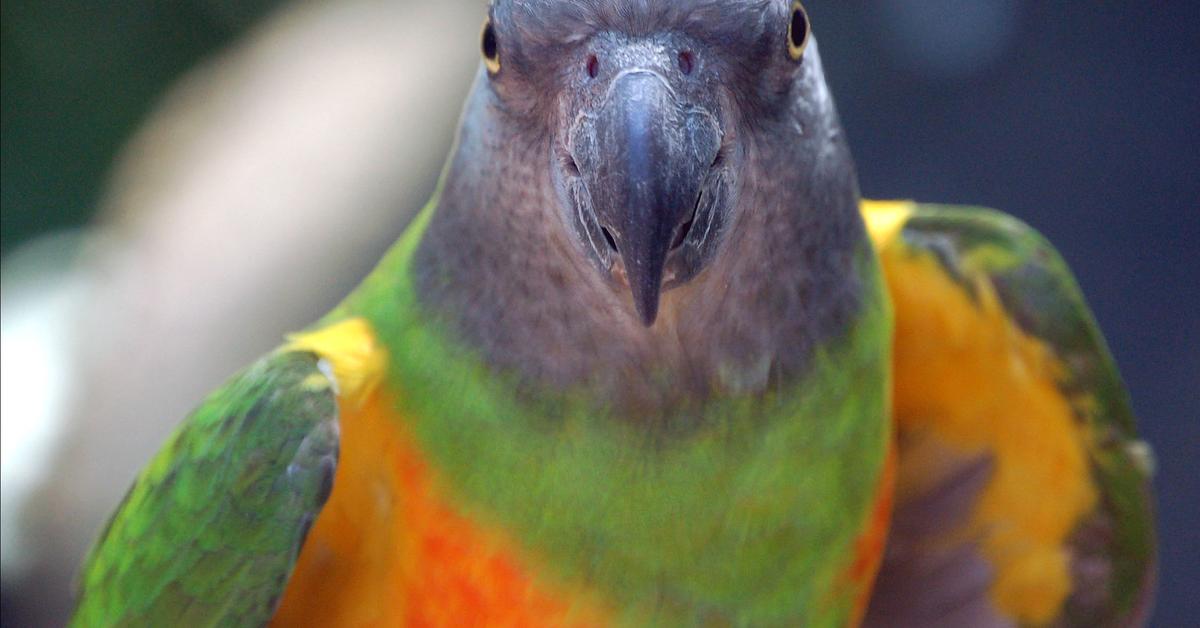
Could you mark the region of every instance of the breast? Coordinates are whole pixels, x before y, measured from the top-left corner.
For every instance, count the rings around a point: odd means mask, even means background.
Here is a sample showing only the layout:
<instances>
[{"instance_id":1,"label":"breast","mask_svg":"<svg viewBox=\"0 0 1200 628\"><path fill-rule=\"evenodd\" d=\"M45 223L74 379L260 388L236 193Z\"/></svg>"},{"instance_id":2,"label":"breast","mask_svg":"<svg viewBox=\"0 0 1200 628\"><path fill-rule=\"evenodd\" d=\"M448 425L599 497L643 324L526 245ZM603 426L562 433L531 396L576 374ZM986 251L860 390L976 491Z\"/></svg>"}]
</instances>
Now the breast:
<instances>
[{"instance_id":1,"label":"breast","mask_svg":"<svg viewBox=\"0 0 1200 628\"><path fill-rule=\"evenodd\" d=\"M310 530L272 624L278 626L380 626L539 625L600 625L602 616L585 591L558 587L537 576L537 565L519 552L502 531L465 515L444 488L451 484L441 478L410 431L416 417L404 415L392 391L384 382L393 357L377 339L375 327L364 318L350 318L292 337L285 349L316 353L333 372L339 387L340 457L329 499Z\"/></svg>"},{"instance_id":2,"label":"breast","mask_svg":"<svg viewBox=\"0 0 1200 628\"><path fill-rule=\"evenodd\" d=\"M342 450L331 496L306 541L275 621L276 625L456 625L761 624L806 618L814 623L841 623L853 615L877 563L880 490L889 437L883 351L886 309L879 306L864 312L865 321L832 349L811 380L768 397L738 396L710 402L693 430L648 432L644 425L617 417L588 398L535 397L515 392L503 376L481 366L471 354L453 350L435 326L415 324L404 332L404 351L386 360L387 385L360 384L341 399ZM856 376L858 395L825 384L846 373ZM340 384L364 360L338 361L330 357Z\"/></svg>"},{"instance_id":3,"label":"breast","mask_svg":"<svg viewBox=\"0 0 1200 628\"><path fill-rule=\"evenodd\" d=\"M342 454L330 500L313 525L272 626L459 626L463 625L578 626L603 625L604 615L586 591L559 587L536 576L536 569L499 530L463 516L440 490L442 483L407 431L405 417L398 416L386 392L376 391L363 404L342 404Z\"/></svg>"}]
</instances>

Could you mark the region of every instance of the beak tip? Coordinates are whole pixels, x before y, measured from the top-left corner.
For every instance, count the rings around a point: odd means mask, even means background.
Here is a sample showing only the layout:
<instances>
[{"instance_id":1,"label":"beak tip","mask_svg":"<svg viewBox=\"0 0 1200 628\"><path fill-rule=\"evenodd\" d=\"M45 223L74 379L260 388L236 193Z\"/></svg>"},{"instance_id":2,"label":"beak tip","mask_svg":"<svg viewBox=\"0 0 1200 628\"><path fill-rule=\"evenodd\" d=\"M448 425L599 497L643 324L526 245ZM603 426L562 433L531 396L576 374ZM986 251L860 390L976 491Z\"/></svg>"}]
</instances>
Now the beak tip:
<instances>
[{"instance_id":1,"label":"beak tip","mask_svg":"<svg viewBox=\"0 0 1200 628\"><path fill-rule=\"evenodd\" d=\"M653 290L641 295L635 295L634 304L639 319L644 326L648 328L652 326L657 318L659 302L659 295L657 290Z\"/></svg>"},{"instance_id":2,"label":"beak tip","mask_svg":"<svg viewBox=\"0 0 1200 628\"><path fill-rule=\"evenodd\" d=\"M643 325L647 328L652 327L657 318L657 308L647 311L643 311L639 309L639 317Z\"/></svg>"}]
</instances>

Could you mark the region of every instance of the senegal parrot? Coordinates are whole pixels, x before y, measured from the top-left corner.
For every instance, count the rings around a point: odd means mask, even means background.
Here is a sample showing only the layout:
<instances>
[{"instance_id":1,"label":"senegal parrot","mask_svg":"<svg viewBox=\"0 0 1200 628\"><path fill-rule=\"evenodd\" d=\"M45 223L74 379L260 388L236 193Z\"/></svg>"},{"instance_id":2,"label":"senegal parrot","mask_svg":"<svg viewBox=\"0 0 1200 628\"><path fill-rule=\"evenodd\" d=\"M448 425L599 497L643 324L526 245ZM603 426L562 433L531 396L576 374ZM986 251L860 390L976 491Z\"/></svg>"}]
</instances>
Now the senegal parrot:
<instances>
[{"instance_id":1,"label":"senegal parrot","mask_svg":"<svg viewBox=\"0 0 1200 628\"><path fill-rule=\"evenodd\" d=\"M657 625L752 626L1090 626L1143 624L1150 610L1155 560L1148 447L1137 439L1128 397L1102 338L1063 260L1033 230L1003 214L986 209L864 201L803 6L784 0L493 0L482 29L480 66L439 189L365 281L328 315L228 381L188 418L136 480L83 565L73 625L552 626Z\"/></svg>"}]
</instances>

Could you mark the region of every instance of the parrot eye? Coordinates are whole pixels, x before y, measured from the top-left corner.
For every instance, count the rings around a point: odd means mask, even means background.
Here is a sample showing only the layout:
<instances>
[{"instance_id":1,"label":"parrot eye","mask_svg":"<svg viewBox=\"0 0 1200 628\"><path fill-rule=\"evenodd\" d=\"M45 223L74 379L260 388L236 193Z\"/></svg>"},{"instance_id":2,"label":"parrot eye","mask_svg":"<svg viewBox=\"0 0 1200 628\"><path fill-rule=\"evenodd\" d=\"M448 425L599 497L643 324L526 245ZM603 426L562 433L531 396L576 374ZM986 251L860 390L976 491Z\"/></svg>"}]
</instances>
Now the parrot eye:
<instances>
[{"instance_id":1,"label":"parrot eye","mask_svg":"<svg viewBox=\"0 0 1200 628\"><path fill-rule=\"evenodd\" d=\"M809 39L810 31L810 23L806 12L802 4L798 0L793 2L788 30L788 48L789 56L794 60L799 61L802 57L804 51Z\"/></svg>"},{"instance_id":2,"label":"parrot eye","mask_svg":"<svg viewBox=\"0 0 1200 628\"><path fill-rule=\"evenodd\" d=\"M490 74L494 74L498 72L500 68L500 60L498 46L494 27L490 18L484 23L481 39L481 49L486 68Z\"/></svg>"}]
</instances>

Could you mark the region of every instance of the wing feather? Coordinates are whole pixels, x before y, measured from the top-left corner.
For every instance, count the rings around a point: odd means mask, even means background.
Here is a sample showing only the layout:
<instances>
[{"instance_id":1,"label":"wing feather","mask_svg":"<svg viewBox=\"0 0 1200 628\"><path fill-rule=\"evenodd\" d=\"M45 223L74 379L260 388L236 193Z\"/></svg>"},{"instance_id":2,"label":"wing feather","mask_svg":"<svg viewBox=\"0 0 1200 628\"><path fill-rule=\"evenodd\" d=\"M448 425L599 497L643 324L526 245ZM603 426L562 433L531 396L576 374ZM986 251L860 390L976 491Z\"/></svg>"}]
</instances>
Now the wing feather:
<instances>
[{"instance_id":1,"label":"wing feather","mask_svg":"<svg viewBox=\"0 0 1200 628\"><path fill-rule=\"evenodd\" d=\"M1129 398L1103 339L1069 270L1053 248L1031 228L1008 216L991 210L901 203L866 203L863 210L881 257L896 310L895 382L896 420L900 458L896 521L871 607L867 625L962 625L965 616L971 625L1138 625L1147 619L1156 555L1146 446L1138 440ZM965 489L970 507L962 509Z\"/></svg>"},{"instance_id":2,"label":"wing feather","mask_svg":"<svg viewBox=\"0 0 1200 628\"><path fill-rule=\"evenodd\" d=\"M134 483L85 560L80 579L80 594L72 624L82 626L129 625L263 625L271 618L311 524L329 496L338 456L339 440L338 410L332 380L322 372L319 357L305 351L281 351L268 356L234 377L208 398L179 428Z\"/></svg>"}]
</instances>

